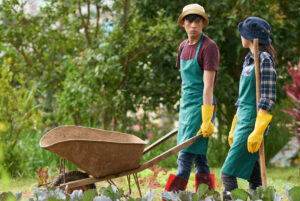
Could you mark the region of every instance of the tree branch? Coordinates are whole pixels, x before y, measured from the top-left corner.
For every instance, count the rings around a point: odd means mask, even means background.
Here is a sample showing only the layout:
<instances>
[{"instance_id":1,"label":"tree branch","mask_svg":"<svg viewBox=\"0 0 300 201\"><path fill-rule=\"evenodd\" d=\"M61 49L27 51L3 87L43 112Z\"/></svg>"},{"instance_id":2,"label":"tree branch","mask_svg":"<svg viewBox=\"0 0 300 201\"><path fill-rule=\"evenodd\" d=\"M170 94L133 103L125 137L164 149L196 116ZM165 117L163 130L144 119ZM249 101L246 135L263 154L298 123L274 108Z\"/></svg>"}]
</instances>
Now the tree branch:
<instances>
[{"instance_id":1,"label":"tree branch","mask_svg":"<svg viewBox=\"0 0 300 201\"><path fill-rule=\"evenodd\" d=\"M86 0L87 6L87 12L88 10L87 17L87 23L86 21L87 28L89 26L90 16L90 1L88 0Z\"/></svg>"},{"instance_id":2,"label":"tree branch","mask_svg":"<svg viewBox=\"0 0 300 201\"><path fill-rule=\"evenodd\" d=\"M97 38L99 26L100 14L100 6L98 5L96 5L97 14L96 15L96 23L95 34L95 38Z\"/></svg>"},{"instance_id":3,"label":"tree branch","mask_svg":"<svg viewBox=\"0 0 300 201\"><path fill-rule=\"evenodd\" d=\"M124 76L118 87L113 91L116 91L122 89L124 87L127 77L127 72L129 63L133 62L135 60L141 56L141 55L146 54L146 53L151 51L154 47L155 46L151 46L151 47L143 51L136 53L132 58L128 59L128 58L126 55L125 61L123 65L124 71L123 69L124 75ZM151 41L155 40L156 41L159 39L157 38L155 39L148 39Z\"/></svg>"},{"instance_id":4,"label":"tree branch","mask_svg":"<svg viewBox=\"0 0 300 201\"><path fill-rule=\"evenodd\" d=\"M144 53L146 52L138 52L140 53L136 53L136 55L129 59L128 58L128 63L130 63L134 61L135 60ZM153 48L151 48L147 51L149 51Z\"/></svg>"},{"instance_id":5,"label":"tree branch","mask_svg":"<svg viewBox=\"0 0 300 201\"><path fill-rule=\"evenodd\" d=\"M32 40L31 39L31 43L34 51L37 55L38 60L42 63L44 67L46 67L46 63L43 61L41 57L42 57L42 54L38 52L36 48L35 47L34 41Z\"/></svg>"},{"instance_id":6,"label":"tree branch","mask_svg":"<svg viewBox=\"0 0 300 201\"><path fill-rule=\"evenodd\" d=\"M124 87L126 79L127 79L127 70L129 62L128 61L128 57L126 57L125 60L123 67L125 69L123 70L124 74L123 78L119 85L114 91L116 91L122 89Z\"/></svg>"},{"instance_id":7,"label":"tree branch","mask_svg":"<svg viewBox=\"0 0 300 201\"><path fill-rule=\"evenodd\" d=\"M105 107L103 107L102 116L102 129L103 129L105 130L107 126L107 108ZM102 93L103 98L105 102L107 101L107 97L106 93L105 86L103 86Z\"/></svg>"},{"instance_id":8,"label":"tree branch","mask_svg":"<svg viewBox=\"0 0 300 201\"><path fill-rule=\"evenodd\" d=\"M78 8L80 17L84 28L85 38L87 46L90 46L90 42L88 32L88 23L86 23L82 14L81 7L81 5L80 0L78 2Z\"/></svg>"},{"instance_id":9,"label":"tree branch","mask_svg":"<svg viewBox=\"0 0 300 201\"><path fill-rule=\"evenodd\" d=\"M23 49L22 50L22 46L19 47L16 45L11 41L10 40L10 45L11 43L14 48L15 46L15 48L18 52L18 53L22 55L28 65L32 67L33 65L33 63L25 53Z\"/></svg>"},{"instance_id":10,"label":"tree branch","mask_svg":"<svg viewBox=\"0 0 300 201\"><path fill-rule=\"evenodd\" d=\"M126 32L128 20L127 22L127 0L123 0L123 17L124 25L123 23L124 34Z\"/></svg>"}]
</instances>

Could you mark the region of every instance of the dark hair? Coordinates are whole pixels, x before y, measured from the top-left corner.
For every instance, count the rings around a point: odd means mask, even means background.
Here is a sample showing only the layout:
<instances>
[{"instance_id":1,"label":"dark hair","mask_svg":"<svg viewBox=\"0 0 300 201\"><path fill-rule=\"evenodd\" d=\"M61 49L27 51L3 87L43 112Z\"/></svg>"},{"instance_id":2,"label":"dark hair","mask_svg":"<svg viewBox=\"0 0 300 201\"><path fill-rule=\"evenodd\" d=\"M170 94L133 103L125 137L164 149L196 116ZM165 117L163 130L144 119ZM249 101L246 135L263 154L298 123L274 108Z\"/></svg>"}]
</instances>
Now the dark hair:
<instances>
[{"instance_id":1,"label":"dark hair","mask_svg":"<svg viewBox=\"0 0 300 201\"><path fill-rule=\"evenodd\" d=\"M183 21L186 20L190 22L190 23L196 20L200 20L204 21L204 19L201 15L193 14L188 14L190 15L186 15L183 19Z\"/></svg>"},{"instance_id":2,"label":"dark hair","mask_svg":"<svg viewBox=\"0 0 300 201\"><path fill-rule=\"evenodd\" d=\"M273 58L276 63L278 63L278 61L276 55L276 51L274 47L270 44L266 45L262 44L259 44L259 51L261 51L268 52Z\"/></svg>"}]
</instances>

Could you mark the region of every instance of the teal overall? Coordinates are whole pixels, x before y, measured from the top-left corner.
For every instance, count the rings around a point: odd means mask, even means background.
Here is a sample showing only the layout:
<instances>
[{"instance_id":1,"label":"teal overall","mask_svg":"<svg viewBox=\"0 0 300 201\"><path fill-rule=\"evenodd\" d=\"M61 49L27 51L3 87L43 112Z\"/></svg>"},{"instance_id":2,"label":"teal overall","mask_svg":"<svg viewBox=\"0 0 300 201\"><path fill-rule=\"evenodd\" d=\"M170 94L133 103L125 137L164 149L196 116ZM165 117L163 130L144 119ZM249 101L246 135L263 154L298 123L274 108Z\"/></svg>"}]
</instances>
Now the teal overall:
<instances>
[{"instance_id":1,"label":"teal overall","mask_svg":"<svg viewBox=\"0 0 300 201\"><path fill-rule=\"evenodd\" d=\"M201 105L203 104L203 87L204 89L203 72L198 63L197 58L204 36L203 32L200 39L198 44L196 53L194 59L186 60L182 60L182 55L186 46L188 41L186 43L182 51L180 58L180 70L182 81L182 93L180 105L179 119L179 123L177 139L177 145L187 140L196 135L199 130L202 123ZM206 154L208 142L208 138L200 138L192 145L182 150L183 152L187 152L195 154Z\"/></svg>"},{"instance_id":2,"label":"teal overall","mask_svg":"<svg viewBox=\"0 0 300 201\"><path fill-rule=\"evenodd\" d=\"M248 137L254 129L257 112L256 111L256 90L255 73L255 69L254 64L247 65L244 61L243 70L240 78L239 95L239 106L237 114L237 120L233 136L233 142L232 146L229 151L226 159L223 165L222 170L223 173L248 180L249 180L252 172L253 168L258 156L258 152L252 154L248 152L247 145L247 141Z\"/></svg>"}]
</instances>

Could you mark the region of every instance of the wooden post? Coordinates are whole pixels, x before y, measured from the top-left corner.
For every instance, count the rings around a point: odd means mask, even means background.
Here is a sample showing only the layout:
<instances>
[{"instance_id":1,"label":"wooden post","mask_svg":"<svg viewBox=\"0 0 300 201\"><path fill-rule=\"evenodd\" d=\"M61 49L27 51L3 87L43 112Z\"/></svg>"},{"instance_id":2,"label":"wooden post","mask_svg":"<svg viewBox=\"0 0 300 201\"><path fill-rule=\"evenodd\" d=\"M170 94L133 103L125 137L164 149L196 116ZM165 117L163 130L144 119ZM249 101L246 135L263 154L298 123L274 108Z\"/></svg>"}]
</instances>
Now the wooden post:
<instances>
[{"instance_id":1,"label":"wooden post","mask_svg":"<svg viewBox=\"0 0 300 201\"><path fill-rule=\"evenodd\" d=\"M260 72L259 53L259 46L258 39L254 39L254 55L255 69L256 87L256 96L257 114L258 112L258 106L260 98ZM265 163L264 144L264 139L263 138L259 151L260 169L261 172L262 184L264 188L267 188L266 168Z\"/></svg>"}]
</instances>

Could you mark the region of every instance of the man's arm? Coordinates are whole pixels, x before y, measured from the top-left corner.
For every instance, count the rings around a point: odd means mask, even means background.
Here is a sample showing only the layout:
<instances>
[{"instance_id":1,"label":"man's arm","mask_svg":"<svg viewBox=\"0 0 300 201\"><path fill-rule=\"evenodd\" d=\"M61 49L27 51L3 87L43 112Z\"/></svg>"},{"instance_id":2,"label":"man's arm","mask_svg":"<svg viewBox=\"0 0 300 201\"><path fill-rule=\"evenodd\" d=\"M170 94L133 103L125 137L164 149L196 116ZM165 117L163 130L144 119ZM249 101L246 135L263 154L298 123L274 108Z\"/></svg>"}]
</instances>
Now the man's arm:
<instances>
[{"instance_id":1,"label":"man's arm","mask_svg":"<svg viewBox=\"0 0 300 201\"><path fill-rule=\"evenodd\" d=\"M203 137L208 137L212 135L214 131L214 129L213 125L211 121L213 116L214 107L212 104L213 98L213 94L214 80L216 71L214 71L204 70L203 80L204 80L203 102L203 104L201 107L202 119L202 124L199 131L198 130L197 135L201 133L203 134Z\"/></svg>"},{"instance_id":2,"label":"man's arm","mask_svg":"<svg viewBox=\"0 0 300 201\"><path fill-rule=\"evenodd\" d=\"M203 100L203 105L212 105L213 101L213 94L214 82L216 71L206 70L204 70L203 81L204 79L204 83Z\"/></svg>"}]
</instances>

